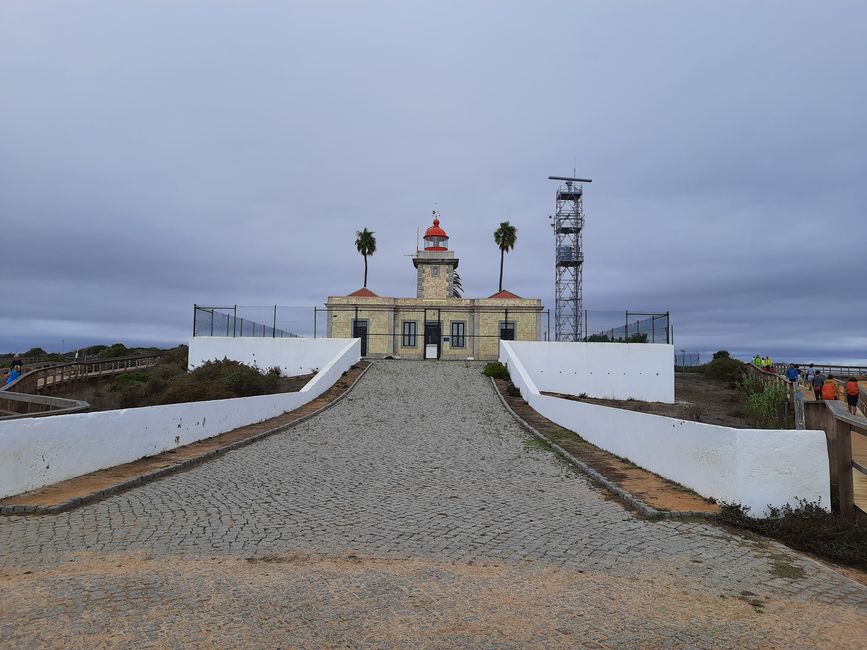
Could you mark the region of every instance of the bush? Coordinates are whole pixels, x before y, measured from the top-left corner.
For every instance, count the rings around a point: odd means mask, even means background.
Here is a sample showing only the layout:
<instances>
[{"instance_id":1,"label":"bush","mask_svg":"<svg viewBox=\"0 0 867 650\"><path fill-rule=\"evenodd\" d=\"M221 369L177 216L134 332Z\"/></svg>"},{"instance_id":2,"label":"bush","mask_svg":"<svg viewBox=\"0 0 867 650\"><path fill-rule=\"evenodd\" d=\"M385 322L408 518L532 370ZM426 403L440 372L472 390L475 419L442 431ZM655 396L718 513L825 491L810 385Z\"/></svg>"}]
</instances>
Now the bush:
<instances>
[{"instance_id":1,"label":"bush","mask_svg":"<svg viewBox=\"0 0 867 650\"><path fill-rule=\"evenodd\" d=\"M611 342L608 336L604 334L594 334L587 337L587 342Z\"/></svg>"},{"instance_id":2,"label":"bush","mask_svg":"<svg viewBox=\"0 0 867 650\"><path fill-rule=\"evenodd\" d=\"M722 358L730 358L730 354L728 351L724 350L720 350L714 353L713 354L712 359L714 360Z\"/></svg>"},{"instance_id":3,"label":"bush","mask_svg":"<svg viewBox=\"0 0 867 650\"><path fill-rule=\"evenodd\" d=\"M729 357L721 356L715 358L704 367L704 373L707 378L729 382L738 382L744 372L743 365L740 361Z\"/></svg>"},{"instance_id":4,"label":"bush","mask_svg":"<svg viewBox=\"0 0 867 650\"><path fill-rule=\"evenodd\" d=\"M486 364L485 368L483 369L483 373L485 376L492 377L496 379L509 379L509 372L505 365L504 365L498 361Z\"/></svg>"},{"instance_id":5,"label":"bush","mask_svg":"<svg viewBox=\"0 0 867 650\"><path fill-rule=\"evenodd\" d=\"M128 386L135 384L136 385L147 382L149 378L147 375L137 372L126 372L117 376L112 383L110 387L110 391L118 391L123 389Z\"/></svg>"},{"instance_id":6,"label":"bush","mask_svg":"<svg viewBox=\"0 0 867 650\"><path fill-rule=\"evenodd\" d=\"M629 343L648 343L648 333L635 333L626 338L624 342Z\"/></svg>"},{"instance_id":7,"label":"bush","mask_svg":"<svg viewBox=\"0 0 867 650\"><path fill-rule=\"evenodd\" d=\"M128 356L131 354L124 344L120 343L116 343L101 351L98 356L101 358L115 358Z\"/></svg>"},{"instance_id":8,"label":"bush","mask_svg":"<svg viewBox=\"0 0 867 650\"><path fill-rule=\"evenodd\" d=\"M233 397L260 395L276 391L279 385L279 377L273 374L263 374L257 369L232 360L225 359L221 361L209 361L192 371L189 376L198 381L215 384L228 389Z\"/></svg>"},{"instance_id":9,"label":"bush","mask_svg":"<svg viewBox=\"0 0 867 650\"><path fill-rule=\"evenodd\" d=\"M785 506L781 508L769 507L769 517L761 519L749 517L749 508L738 504L723 503L720 507L720 519L725 523L769 536L797 549L812 553L830 560L867 570L867 521L859 520L852 522L845 521L835 514L824 510L819 503L809 503L805 500L799 500L797 507Z\"/></svg>"},{"instance_id":10,"label":"bush","mask_svg":"<svg viewBox=\"0 0 867 650\"><path fill-rule=\"evenodd\" d=\"M47 354L45 350L39 347L35 347L30 349L22 354L21 356L26 357L43 357Z\"/></svg>"},{"instance_id":11,"label":"bush","mask_svg":"<svg viewBox=\"0 0 867 650\"><path fill-rule=\"evenodd\" d=\"M757 426L786 428L786 408L788 397L785 387L779 382L764 382L755 377L744 374L738 382L737 387L744 395L744 408L747 414Z\"/></svg>"}]
</instances>

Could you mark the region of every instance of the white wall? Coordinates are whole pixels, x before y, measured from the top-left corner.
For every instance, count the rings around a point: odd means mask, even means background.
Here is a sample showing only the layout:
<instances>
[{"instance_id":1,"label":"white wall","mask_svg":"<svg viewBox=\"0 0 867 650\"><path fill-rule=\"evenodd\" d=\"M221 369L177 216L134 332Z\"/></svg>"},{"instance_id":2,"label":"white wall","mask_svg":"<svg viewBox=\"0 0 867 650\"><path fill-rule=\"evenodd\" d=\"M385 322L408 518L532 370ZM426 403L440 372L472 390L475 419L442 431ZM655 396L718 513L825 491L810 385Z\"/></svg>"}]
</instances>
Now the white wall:
<instances>
[{"instance_id":1,"label":"white wall","mask_svg":"<svg viewBox=\"0 0 867 650\"><path fill-rule=\"evenodd\" d=\"M571 342L525 342L511 341L510 346L520 357L523 365L537 387L542 391L576 395L584 393L590 397L617 399L633 398L638 400L674 403L674 349L672 345L662 344L595 343Z\"/></svg>"},{"instance_id":2,"label":"white wall","mask_svg":"<svg viewBox=\"0 0 867 650\"><path fill-rule=\"evenodd\" d=\"M313 400L332 386L339 377L360 359L360 339L331 339L341 345L330 358L321 357L325 347L318 346L304 358L320 355L320 370L299 392L210 401L37 418L24 418L0 423L0 498L24 492L101 469L125 463L210 437L293 410ZM295 339L313 343L314 339Z\"/></svg>"},{"instance_id":3,"label":"white wall","mask_svg":"<svg viewBox=\"0 0 867 650\"><path fill-rule=\"evenodd\" d=\"M190 338L189 347L189 368L193 369L207 361L220 360L226 358L265 370L278 366L284 376L294 376L306 374L319 370L352 339L326 338L296 338L236 337L212 337L198 336Z\"/></svg>"},{"instance_id":4,"label":"white wall","mask_svg":"<svg viewBox=\"0 0 867 650\"><path fill-rule=\"evenodd\" d=\"M749 506L756 517L766 514L766 505L796 504L797 497L830 505L829 465L824 431L735 429L601 406L542 395L523 363L524 359L516 342L500 342L501 359L508 366L512 380L530 406L547 418L573 431L592 444L631 461L635 464L692 489L702 496Z\"/></svg>"}]
</instances>

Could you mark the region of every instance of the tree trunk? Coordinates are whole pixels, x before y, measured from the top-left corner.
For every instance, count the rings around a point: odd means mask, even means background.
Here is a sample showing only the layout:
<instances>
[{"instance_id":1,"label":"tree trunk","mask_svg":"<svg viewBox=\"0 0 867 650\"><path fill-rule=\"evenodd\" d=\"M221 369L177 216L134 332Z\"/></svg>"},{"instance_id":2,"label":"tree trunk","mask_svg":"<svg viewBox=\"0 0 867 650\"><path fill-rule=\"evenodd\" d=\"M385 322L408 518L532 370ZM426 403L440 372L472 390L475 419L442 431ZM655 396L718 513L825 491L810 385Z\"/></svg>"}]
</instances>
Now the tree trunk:
<instances>
[{"instance_id":1,"label":"tree trunk","mask_svg":"<svg viewBox=\"0 0 867 650\"><path fill-rule=\"evenodd\" d=\"M500 274L499 272L499 291L503 291L503 267L504 255L504 251L505 250L501 249Z\"/></svg>"},{"instance_id":2,"label":"tree trunk","mask_svg":"<svg viewBox=\"0 0 867 650\"><path fill-rule=\"evenodd\" d=\"M364 263L365 267L364 274L364 280L363 287L366 288L367 284L368 266L367 261L367 257L368 256L364 255Z\"/></svg>"}]
</instances>

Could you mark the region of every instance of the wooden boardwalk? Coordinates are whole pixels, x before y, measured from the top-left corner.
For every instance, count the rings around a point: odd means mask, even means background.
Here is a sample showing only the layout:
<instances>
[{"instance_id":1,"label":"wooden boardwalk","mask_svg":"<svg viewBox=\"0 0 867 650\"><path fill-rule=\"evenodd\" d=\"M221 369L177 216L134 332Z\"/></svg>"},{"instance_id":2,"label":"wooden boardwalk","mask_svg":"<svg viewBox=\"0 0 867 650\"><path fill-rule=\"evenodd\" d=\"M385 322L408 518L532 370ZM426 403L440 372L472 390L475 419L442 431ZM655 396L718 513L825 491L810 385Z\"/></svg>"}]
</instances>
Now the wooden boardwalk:
<instances>
[{"instance_id":1,"label":"wooden boardwalk","mask_svg":"<svg viewBox=\"0 0 867 650\"><path fill-rule=\"evenodd\" d=\"M862 512L867 513L867 475L866 475L852 468L854 497L855 504ZM852 446L852 460L867 468L867 436L862 435L853 430L851 434ZM802 385L802 392L806 401L814 401L814 396L811 388ZM867 417L867 413L862 412L860 408L857 414L863 417ZM838 396L845 402L845 396L838 390ZM859 382L862 387L867 388L867 382Z\"/></svg>"}]
</instances>

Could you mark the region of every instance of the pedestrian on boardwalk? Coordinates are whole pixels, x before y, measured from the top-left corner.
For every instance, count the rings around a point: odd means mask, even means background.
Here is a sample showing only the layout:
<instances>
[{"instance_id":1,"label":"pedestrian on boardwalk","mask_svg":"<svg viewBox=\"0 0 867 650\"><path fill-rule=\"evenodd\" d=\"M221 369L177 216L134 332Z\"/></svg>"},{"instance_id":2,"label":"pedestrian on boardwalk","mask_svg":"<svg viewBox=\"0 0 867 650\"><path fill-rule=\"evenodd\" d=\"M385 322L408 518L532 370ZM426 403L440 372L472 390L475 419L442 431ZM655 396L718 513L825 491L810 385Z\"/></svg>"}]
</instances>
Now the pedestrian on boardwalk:
<instances>
[{"instance_id":1,"label":"pedestrian on boardwalk","mask_svg":"<svg viewBox=\"0 0 867 650\"><path fill-rule=\"evenodd\" d=\"M813 374L813 364L809 364L805 371L804 380L808 385L811 385Z\"/></svg>"},{"instance_id":2,"label":"pedestrian on boardwalk","mask_svg":"<svg viewBox=\"0 0 867 650\"><path fill-rule=\"evenodd\" d=\"M762 359L757 353L753 358L752 362L755 367L761 369L763 364L762 363Z\"/></svg>"},{"instance_id":3,"label":"pedestrian on boardwalk","mask_svg":"<svg viewBox=\"0 0 867 650\"><path fill-rule=\"evenodd\" d=\"M822 397L821 393L825 378L819 369L813 376L811 383L814 393L815 400L821 401Z\"/></svg>"},{"instance_id":4,"label":"pedestrian on boardwalk","mask_svg":"<svg viewBox=\"0 0 867 650\"><path fill-rule=\"evenodd\" d=\"M845 390L849 412L855 416L857 413L857 407L859 399L860 388L858 382L854 377L850 377L846 384Z\"/></svg>"},{"instance_id":5,"label":"pedestrian on boardwalk","mask_svg":"<svg viewBox=\"0 0 867 650\"><path fill-rule=\"evenodd\" d=\"M786 378L793 386L797 384L800 378L800 374L796 366L792 364L789 364L789 367L786 372Z\"/></svg>"},{"instance_id":6,"label":"pedestrian on boardwalk","mask_svg":"<svg viewBox=\"0 0 867 650\"><path fill-rule=\"evenodd\" d=\"M829 374L822 387L821 391L822 399L825 401L835 401L837 398L837 386L833 376Z\"/></svg>"},{"instance_id":7,"label":"pedestrian on boardwalk","mask_svg":"<svg viewBox=\"0 0 867 650\"><path fill-rule=\"evenodd\" d=\"M16 380L21 376L21 372L22 364L20 360L16 359L11 363L10 371L5 383L10 384Z\"/></svg>"}]
</instances>

